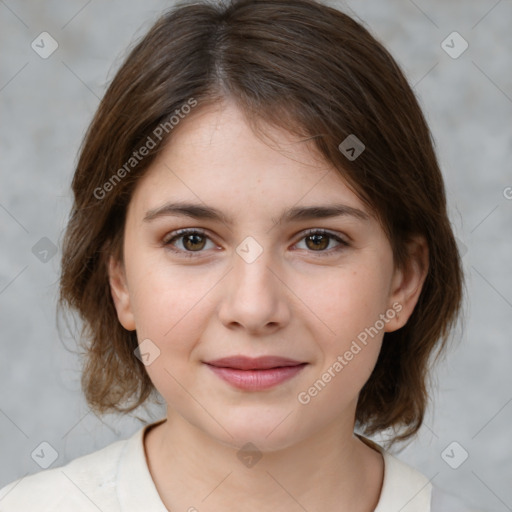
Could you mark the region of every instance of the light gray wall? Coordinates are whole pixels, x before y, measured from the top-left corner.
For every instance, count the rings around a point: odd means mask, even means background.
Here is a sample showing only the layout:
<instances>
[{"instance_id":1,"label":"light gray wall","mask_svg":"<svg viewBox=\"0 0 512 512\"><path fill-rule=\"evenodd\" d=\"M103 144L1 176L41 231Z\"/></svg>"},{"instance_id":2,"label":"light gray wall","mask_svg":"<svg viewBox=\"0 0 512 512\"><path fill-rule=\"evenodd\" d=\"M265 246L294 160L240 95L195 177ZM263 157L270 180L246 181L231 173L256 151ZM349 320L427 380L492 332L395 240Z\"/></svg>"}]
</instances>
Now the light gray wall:
<instances>
[{"instance_id":1,"label":"light gray wall","mask_svg":"<svg viewBox=\"0 0 512 512\"><path fill-rule=\"evenodd\" d=\"M148 29L161 11L173 3L156 0L137 1L37 1L7 0L0 2L0 102L1 106L0 267L0 487L25 474L41 470L30 455L43 440L48 442L59 452L54 466L100 448L141 428L135 418L98 418L88 411L80 392L80 364L71 339L60 340L56 328L55 313L60 251L51 258L53 245L58 249L70 204L69 186L80 141L126 46ZM512 379L510 369L512 358L512 278L511 267L512 243L512 4L509 0L462 2L458 1L356 0L331 3L357 16L387 47L402 66L418 96L432 130L447 186L451 218L465 253L463 261L467 275L467 312L464 332L447 359L437 370L434 403L417 440L398 455L432 479L433 483L457 495L477 509L497 512L512 510ZM30 46L41 32L48 32L58 42L58 50L43 60ZM440 44L454 31L458 31L470 46L456 59L447 54ZM440 454L454 441L459 444L444 457L455 466L465 449L470 456L458 469L451 469ZM463 47L452 35L447 41L452 53Z\"/></svg>"}]
</instances>

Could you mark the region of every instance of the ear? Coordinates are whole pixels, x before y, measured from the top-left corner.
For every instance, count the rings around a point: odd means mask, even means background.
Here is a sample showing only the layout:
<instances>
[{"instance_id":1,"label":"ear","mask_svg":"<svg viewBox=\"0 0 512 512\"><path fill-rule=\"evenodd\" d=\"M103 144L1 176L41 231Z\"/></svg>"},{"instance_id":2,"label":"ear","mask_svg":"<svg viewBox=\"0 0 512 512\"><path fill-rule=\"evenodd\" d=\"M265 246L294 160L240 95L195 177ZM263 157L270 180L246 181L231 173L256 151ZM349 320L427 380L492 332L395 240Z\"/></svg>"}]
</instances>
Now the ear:
<instances>
[{"instance_id":1,"label":"ear","mask_svg":"<svg viewBox=\"0 0 512 512\"><path fill-rule=\"evenodd\" d=\"M428 273L429 263L429 254L428 245L424 236L415 236L407 245L407 249L408 255L407 260L402 268L395 268L390 290L389 308L393 308L397 313L394 319L387 323L385 332L392 332L404 326L412 314L419 298L425 280Z\"/></svg>"},{"instance_id":2,"label":"ear","mask_svg":"<svg viewBox=\"0 0 512 512\"><path fill-rule=\"evenodd\" d=\"M120 323L126 329L130 331L135 330L135 323L134 316L131 309L130 295L127 285L125 272L123 263L118 260L113 256L110 256L108 266L109 282L112 296Z\"/></svg>"}]
</instances>

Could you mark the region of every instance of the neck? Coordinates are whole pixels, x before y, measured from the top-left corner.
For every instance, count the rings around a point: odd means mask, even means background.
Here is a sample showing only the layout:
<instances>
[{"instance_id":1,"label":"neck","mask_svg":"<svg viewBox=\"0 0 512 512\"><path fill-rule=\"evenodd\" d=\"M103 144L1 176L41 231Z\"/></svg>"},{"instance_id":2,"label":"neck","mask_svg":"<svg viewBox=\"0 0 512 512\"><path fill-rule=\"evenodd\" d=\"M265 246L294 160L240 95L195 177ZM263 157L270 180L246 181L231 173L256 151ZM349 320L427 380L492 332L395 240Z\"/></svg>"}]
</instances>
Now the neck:
<instances>
[{"instance_id":1,"label":"neck","mask_svg":"<svg viewBox=\"0 0 512 512\"><path fill-rule=\"evenodd\" d=\"M169 510L228 510L235 503L243 504L244 511L263 512L281 510L309 510L369 512L374 510L378 502L383 479L383 456L359 440L353 433L353 423L341 420L328 426L311 437L286 448L260 453L261 458L240 458L239 449L220 442L190 424L177 414L169 410L167 420L146 432L145 445L150 472L163 502Z\"/></svg>"}]
</instances>

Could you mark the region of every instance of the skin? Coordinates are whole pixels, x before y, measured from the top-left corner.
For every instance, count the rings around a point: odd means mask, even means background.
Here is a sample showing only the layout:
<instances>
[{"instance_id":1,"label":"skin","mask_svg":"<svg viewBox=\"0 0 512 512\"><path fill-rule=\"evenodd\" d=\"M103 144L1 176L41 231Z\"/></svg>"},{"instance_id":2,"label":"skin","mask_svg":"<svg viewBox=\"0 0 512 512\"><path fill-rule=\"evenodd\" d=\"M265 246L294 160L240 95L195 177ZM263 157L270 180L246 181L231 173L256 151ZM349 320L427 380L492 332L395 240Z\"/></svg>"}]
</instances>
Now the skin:
<instances>
[{"instance_id":1,"label":"skin","mask_svg":"<svg viewBox=\"0 0 512 512\"><path fill-rule=\"evenodd\" d=\"M167 421L149 430L144 441L149 470L165 506L172 510L221 511L240 503L244 511L340 511L371 512L379 500L384 468L382 455L359 440L353 433L358 394L375 366L384 334L404 326L415 307L427 270L428 253L425 241L419 237L411 241L409 263L402 269L395 268L391 246L382 228L334 168L324 161L309 142L268 126L273 143L254 135L237 106L228 101L196 111L176 127L173 137L137 185L128 208L124 237L124 261L109 260L110 285L119 320L126 330L136 330L139 343L148 338L161 352L145 369L167 404ZM301 372L288 381L264 391L240 391L219 378L202 362L237 354L250 356L277 355L309 363ZM402 309L308 404L300 404L297 395L308 390L366 328L371 326L397 302ZM233 225L213 220L164 215L145 221L146 214L169 201L185 200L214 207L233 218ZM365 221L349 214L331 218L276 223L282 211L295 206L325 205L339 202L368 214ZM250 235L263 250L257 259L248 264L235 250ZM246 467L236 454L248 441L255 445L263 457L253 467ZM327 229L349 245L345 245L331 237L321 238L320 249L308 239L307 229ZM185 236L171 240L180 228L198 228L207 232L195 239Z\"/></svg>"}]
</instances>

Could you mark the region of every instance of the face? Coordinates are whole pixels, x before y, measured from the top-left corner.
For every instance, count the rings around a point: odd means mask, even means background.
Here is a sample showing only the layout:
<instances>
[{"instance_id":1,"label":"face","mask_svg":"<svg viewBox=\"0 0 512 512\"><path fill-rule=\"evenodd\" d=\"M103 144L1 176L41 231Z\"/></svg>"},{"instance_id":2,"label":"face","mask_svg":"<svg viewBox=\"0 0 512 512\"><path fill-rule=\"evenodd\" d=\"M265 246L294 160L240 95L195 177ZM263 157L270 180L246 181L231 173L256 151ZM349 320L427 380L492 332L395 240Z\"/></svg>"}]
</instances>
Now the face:
<instances>
[{"instance_id":1,"label":"face","mask_svg":"<svg viewBox=\"0 0 512 512\"><path fill-rule=\"evenodd\" d=\"M336 424L353 424L358 395L375 366L384 333L403 326L415 305L424 273L420 264L395 270L391 246L380 225L341 178L340 173L321 158L308 143L279 130L268 128L274 142L260 140L250 129L237 107L228 102L198 112L181 122L169 143L138 184L128 208L124 236L124 262L110 261L110 283L120 322L128 330L136 329L149 376L173 412L190 425L222 443L239 447L250 440L261 450L285 448ZM243 365L238 356L287 358L262 360Z\"/></svg>"}]
</instances>

